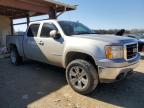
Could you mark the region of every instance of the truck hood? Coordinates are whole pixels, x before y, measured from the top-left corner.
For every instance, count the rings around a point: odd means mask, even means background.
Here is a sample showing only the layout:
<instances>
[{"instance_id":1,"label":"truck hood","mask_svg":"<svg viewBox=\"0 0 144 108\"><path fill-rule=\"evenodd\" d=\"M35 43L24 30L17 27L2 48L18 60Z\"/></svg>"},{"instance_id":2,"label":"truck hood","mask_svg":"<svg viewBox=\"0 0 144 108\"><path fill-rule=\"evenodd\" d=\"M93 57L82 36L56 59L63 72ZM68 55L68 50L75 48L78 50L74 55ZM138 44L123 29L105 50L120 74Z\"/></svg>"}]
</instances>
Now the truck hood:
<instances>
[{"instance_id":1,"label":"truck hood","mask_svg":"<svg viewBox=\"0 0 144 108\"><path fill-rule=\"evenodd\" d=\"M124 44L128 43L137 42L137 40L132 38L121 36L111 35L107 35L93 34L87 34L83 35L74 35L74 37L85 38L94 40L108 42L114 44Z\"/></svg>"}]
</instances>

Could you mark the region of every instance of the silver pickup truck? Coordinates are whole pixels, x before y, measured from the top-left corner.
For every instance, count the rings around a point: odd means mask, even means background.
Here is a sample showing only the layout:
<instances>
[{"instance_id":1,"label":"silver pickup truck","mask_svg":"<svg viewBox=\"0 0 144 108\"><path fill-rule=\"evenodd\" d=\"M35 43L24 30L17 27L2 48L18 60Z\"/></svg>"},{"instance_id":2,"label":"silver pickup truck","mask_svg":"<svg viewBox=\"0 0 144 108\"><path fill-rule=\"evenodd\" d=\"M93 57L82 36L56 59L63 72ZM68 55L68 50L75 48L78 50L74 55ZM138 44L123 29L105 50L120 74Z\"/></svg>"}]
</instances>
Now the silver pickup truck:
<instances>
[{"instance_id":1,"label":"silver pickup truck","mask_svg":"<svg viewBox=\"0 0 144 108\"><path fill-rule=\"evenodd\" d=\"M16 65L22 62L24 58L26 58L62 67L66 69L66 77L69 84L75 91L82 94L86 94L92 92L96 88L99 83L108 83L125 78L133 73L133 69L137 67L139 63L140 58L140 54L138 52L138 45L137 40L131 38L125 37L121 37L113 35L102 35L93 33L89 28L78 22L65 21L49 20L34 22L30 24L28 29L24 36L7 36L7 47L10 54L10 58L12 63Z\"/></svg>"}]
</instances>

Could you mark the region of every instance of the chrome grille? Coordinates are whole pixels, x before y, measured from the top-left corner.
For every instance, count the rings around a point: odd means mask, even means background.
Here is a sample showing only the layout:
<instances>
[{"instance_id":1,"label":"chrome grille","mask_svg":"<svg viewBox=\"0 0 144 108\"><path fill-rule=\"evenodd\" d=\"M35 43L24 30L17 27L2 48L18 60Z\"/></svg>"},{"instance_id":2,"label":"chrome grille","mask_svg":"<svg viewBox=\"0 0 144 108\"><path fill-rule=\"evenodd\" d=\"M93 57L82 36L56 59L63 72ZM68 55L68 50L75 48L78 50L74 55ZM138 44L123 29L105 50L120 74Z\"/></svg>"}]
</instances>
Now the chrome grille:
<instances>
[{"instance_id":1,"label":"chrome grille","mask_svg":"<svg viewBox=\"0 0 144 108\"><path fill-rule=\"evenodd\" d=\"M133 44L126 45L127 53L127 59L131 59L135 57L136 57L138 50L137 43Z\"/></svg>"}]
</instances>

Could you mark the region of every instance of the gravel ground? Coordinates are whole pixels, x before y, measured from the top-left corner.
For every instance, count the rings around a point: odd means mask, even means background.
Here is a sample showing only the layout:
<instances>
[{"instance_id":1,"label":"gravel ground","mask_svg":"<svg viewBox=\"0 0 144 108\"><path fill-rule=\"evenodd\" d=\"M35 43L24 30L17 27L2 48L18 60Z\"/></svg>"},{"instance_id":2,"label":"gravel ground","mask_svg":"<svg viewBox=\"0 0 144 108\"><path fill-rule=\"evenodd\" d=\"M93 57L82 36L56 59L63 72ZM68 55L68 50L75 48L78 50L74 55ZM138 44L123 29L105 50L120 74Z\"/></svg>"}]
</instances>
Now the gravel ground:
<instances>
[{"instance_id":1,"label":"gravel ground","mask_svg":"<svg viewBox=\"0 0 144 108\"><path fill-rule=\"evenodd\" d=\"M9 63L9 59L0 59L0 108L117 108L121 107L134 108L143 108L144 106L144 61L141 61L141 63L139 67L135 70L135 74L132 77L122 81L111 84L101 84L91 95L85 96L80 95L75 92L68 86L65 78L65 74L63 69L48 65L32 61L28 61L23 64L24 65L18 66L14 66Z\"/></svg>"}]
</instances>

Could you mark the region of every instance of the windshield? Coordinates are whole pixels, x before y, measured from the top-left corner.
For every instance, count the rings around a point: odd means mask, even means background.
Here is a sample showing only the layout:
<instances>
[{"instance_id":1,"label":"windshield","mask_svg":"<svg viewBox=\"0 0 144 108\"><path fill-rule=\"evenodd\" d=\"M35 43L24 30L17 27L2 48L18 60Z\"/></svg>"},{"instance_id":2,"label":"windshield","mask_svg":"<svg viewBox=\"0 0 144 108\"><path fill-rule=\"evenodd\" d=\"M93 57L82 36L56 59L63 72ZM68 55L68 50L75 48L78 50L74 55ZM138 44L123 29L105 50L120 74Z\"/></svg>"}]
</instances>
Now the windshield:
<instances>
[{"instance_id":1,"label":"windshield","mask_svg":"<svg viewBox=\"0 0 144 108\"><path fill-rule=\"evenodd\" d=\"M89 29L89 28L78 22L64 21L59 21L59 23L61 27L65 34L69 36L74 35L87 34L94 34L94 32L91 32L93 31Z\"/></svg>"}]
</instances>

